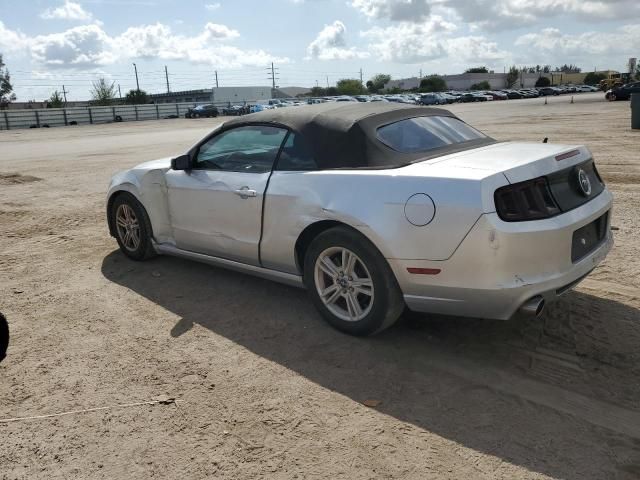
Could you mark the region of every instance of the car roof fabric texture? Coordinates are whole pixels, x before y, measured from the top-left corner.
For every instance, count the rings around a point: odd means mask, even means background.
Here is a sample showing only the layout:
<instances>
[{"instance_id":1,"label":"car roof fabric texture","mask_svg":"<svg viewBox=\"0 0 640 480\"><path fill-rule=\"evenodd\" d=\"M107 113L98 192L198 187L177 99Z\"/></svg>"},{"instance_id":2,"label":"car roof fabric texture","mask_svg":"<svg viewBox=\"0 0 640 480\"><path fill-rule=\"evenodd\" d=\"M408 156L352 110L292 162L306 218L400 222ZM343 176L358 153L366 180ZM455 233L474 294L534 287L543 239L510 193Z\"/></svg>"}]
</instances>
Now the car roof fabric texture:
<instances>
[{"instance_id":1,"label":"car roof fabric texture","mask_svg":"<svg viewBox=\"0 0 640 480\"><path fill-rule=\"evenodd\" d=\"M417 161L484 145L496 141L488 137L445 147L426 152L410 153L397 152L384 144L376 138L376 132L379 127L405 119L423 116L443 116L459 118L447 110L387 102L333 102L314 105L267 110L247 115L225 122L223 129L254 123L282 125L303 136L305 142L313 153L316 163L320 169L341 168L390 168L403 166Z\"/></svg>"}]
</instances>

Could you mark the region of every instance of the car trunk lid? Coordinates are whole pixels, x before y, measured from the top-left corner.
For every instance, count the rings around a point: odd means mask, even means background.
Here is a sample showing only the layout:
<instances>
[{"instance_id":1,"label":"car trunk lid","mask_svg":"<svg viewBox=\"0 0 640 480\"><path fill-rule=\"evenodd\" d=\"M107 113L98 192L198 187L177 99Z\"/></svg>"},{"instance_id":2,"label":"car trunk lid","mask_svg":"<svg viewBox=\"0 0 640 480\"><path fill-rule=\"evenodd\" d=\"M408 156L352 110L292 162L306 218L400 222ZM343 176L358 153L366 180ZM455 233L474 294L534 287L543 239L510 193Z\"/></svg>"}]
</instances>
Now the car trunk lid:
<instances>
[{"instance_id":1,"label":"car trunk lid","mask_svg":"<svg viewBox=\"0 0 640 480\"><path fill-rule=\"evenodd\" d=\"M485 170L495 173L503 173L510 183L515 183L543 176L547 176L587 161L591 159L591 153L586 147L574 145L560 145L545 143L501 142L478 148L456 153L431 160L427 162L432 165L444 162L447 167L469 168Z\"/></svg>"}]
</instances>

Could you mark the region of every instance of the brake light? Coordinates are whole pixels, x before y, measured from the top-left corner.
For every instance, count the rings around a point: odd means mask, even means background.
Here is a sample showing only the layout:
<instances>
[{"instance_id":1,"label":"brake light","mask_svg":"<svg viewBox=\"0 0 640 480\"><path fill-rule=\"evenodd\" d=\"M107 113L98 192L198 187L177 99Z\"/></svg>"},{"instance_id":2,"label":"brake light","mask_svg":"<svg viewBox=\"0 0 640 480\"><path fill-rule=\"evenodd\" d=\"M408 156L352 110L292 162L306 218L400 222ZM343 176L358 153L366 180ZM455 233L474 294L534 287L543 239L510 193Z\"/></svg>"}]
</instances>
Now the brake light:
<instances>
[{"instance_id":1,"label":"brake light","mask_svg":"<svg viewBox=\"0 0 640 480\"><path fill-rule=\"evenodd\" d=\"M494 194L494 199L497 213L502 220L511 222L532 220L548 218L560 214L560 210L551 193L547 181L543 176L535 179L510 185L497 189Z\"/></svg>"},{"instance_id":2,"label":"brake light","mask_svg":"<svg viewBox=\"0 0 640 480\"><path fill-rule=\"evenodd\" d=\"M580 150L574 150L558 155L555 157L556 161L561 161L572 157L580 154Z\"/></svg>"}]
</instances>

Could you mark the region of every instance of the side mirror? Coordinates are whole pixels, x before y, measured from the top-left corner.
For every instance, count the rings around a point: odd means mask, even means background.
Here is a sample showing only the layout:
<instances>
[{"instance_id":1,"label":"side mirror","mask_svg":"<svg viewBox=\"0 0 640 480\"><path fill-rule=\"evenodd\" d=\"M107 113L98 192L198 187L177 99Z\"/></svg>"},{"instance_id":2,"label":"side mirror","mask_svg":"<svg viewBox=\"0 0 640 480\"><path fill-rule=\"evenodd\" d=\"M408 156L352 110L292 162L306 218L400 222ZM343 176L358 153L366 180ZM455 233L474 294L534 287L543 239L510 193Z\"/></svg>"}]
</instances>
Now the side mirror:
<instances>
[{"instance_id":1,"label":"side mirror","mask_svg":"<svg viewBox=\"0 0 640 480\"><path fill-rule=\"evenodd\" d=\"M181 155L171 160L171 169L176 170L187 170L191 168L191 160L188 154L184 154L186 155Z\"/></svg>"}]
</instances>

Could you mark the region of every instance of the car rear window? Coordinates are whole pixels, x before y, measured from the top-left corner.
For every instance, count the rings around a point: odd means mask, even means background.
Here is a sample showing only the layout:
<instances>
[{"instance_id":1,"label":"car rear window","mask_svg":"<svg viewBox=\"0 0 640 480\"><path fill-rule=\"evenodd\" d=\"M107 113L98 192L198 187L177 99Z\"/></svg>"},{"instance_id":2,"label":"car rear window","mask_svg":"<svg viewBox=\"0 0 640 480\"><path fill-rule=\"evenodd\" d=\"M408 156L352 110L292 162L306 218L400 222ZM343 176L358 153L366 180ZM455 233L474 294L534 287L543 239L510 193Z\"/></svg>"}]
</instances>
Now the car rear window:
<instances>
[{"instance_id":1,"label":"car rear window","mask_svg":"<svg viewBox=\"0 0 640 480\"><path fill-rule=\"evenodd\" d=\"M460 120L456 118L443 116L425 116L406 119L377 128L377 138L383 143L394 150L403 153L413 153L426 151L488 137Z\"/></svg>"}]
</instances>

